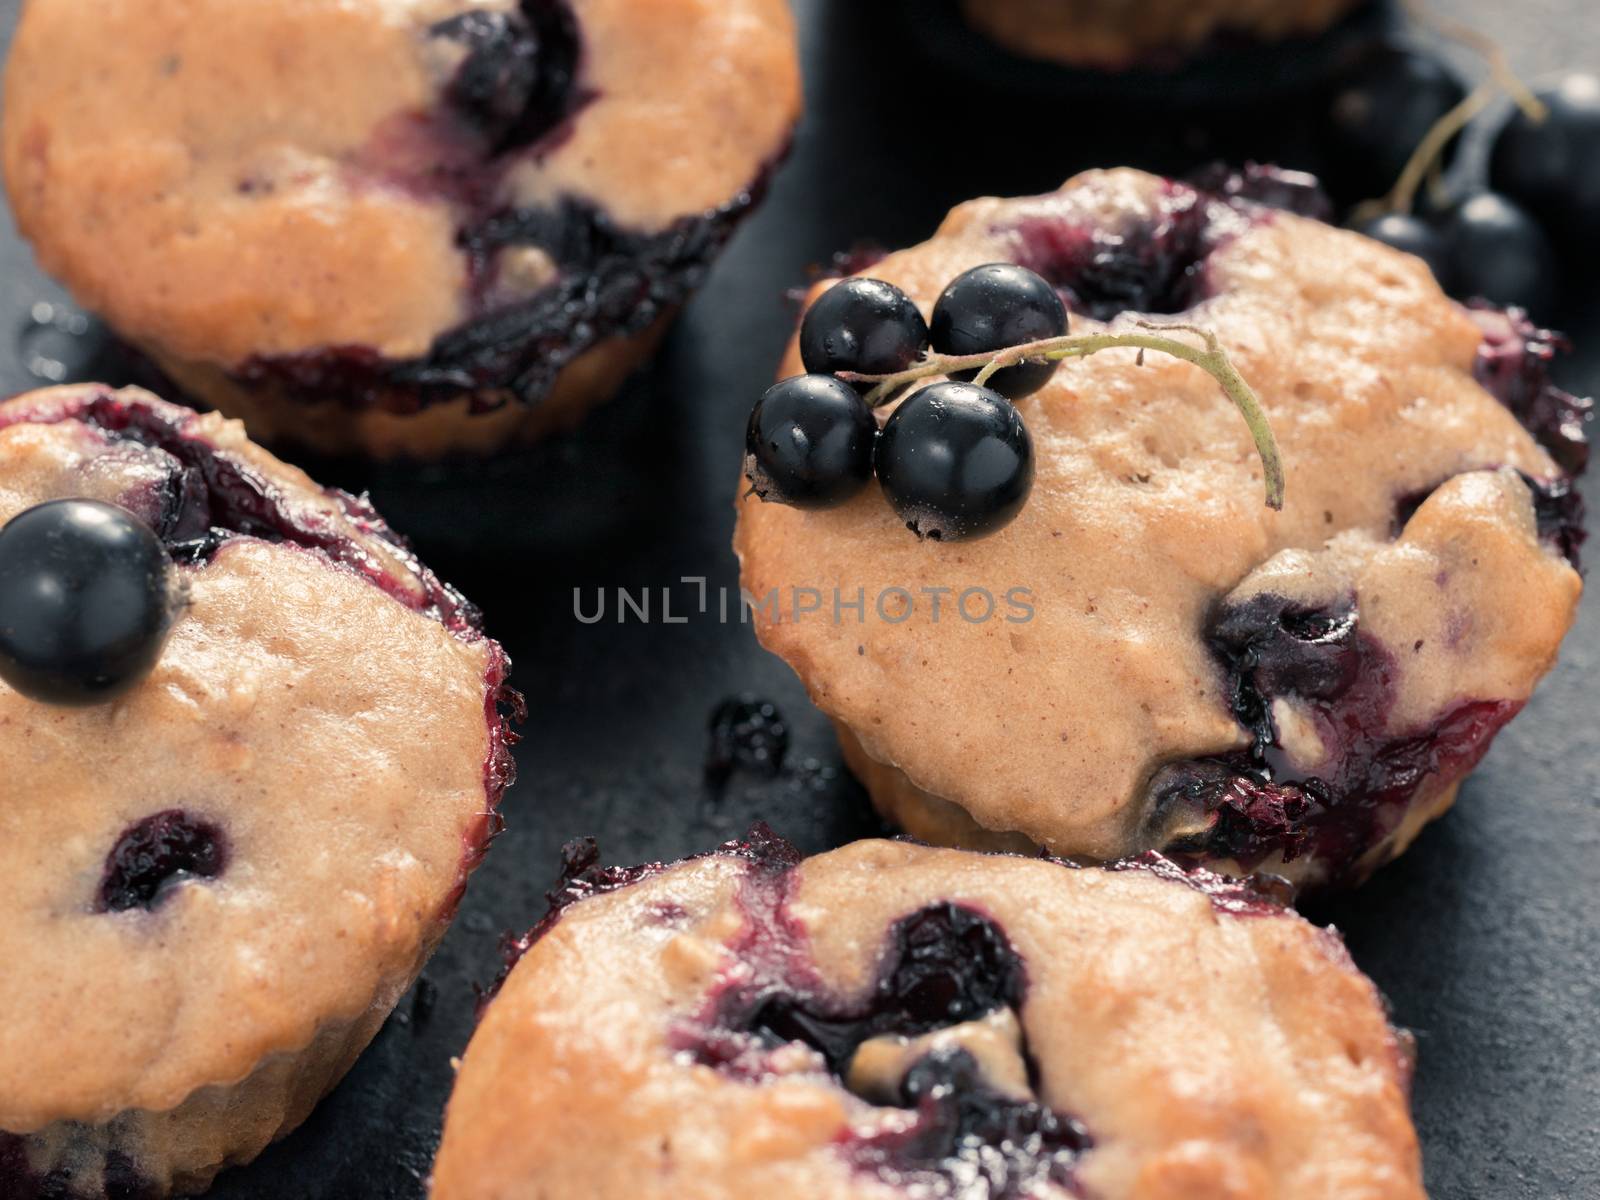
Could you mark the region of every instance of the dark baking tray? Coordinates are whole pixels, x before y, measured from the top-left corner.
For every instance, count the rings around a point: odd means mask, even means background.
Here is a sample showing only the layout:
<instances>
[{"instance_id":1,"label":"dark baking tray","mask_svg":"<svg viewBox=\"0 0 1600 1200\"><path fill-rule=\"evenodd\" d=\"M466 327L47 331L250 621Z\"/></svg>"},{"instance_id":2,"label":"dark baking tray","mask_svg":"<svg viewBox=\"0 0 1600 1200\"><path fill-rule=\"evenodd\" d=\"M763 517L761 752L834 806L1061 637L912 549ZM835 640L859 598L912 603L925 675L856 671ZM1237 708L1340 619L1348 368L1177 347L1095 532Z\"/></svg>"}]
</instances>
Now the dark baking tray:
<instances>
[{"instance_id":1,"label":"dark baking tray","mask_svg":"<svg viewBox=\"0 0 1600 1200\"><path fill-rule=\"evenodd\" d=\"M925 237L949 206L974 194L1043 191L1083 166L1124 162L1179 173L1217 154L1317 166L1306 128L1316 98L1252 97L1232 85L1153 113L1102 100L1013 88L990 50L975 47L971 63L928 55L903 24L918 9L883 0L800 0L811 111L770 197L678 325L655 367L573 436L487 466L368 470L334 463L322 472L345 486L366 487L430 562L475 598L512 654L532 711L518 755L523 778L505 802L510 828L473 881L460 917L425 976L347 1079L299 1132L214 1187L217 1200L415 1200L422 1195L452 1071L472 1029L476 987L496 975L500 935L536 919L563 840L593 832L611 861L632 862L698 851L762 818L812 852L876 830L860 790L841 769L829 729L784 666L758 649L748 628L692 613L686 624L582 624L574 618L574 588L592 608L595 587L673 588L676 613L693 608L696 576L713 589L736 587L731 504L747 408L768 380L793 316L782 294L814 263L861 238L899 245ZM1315 913L1336 923L1421 1045L1414 1102L1434 1200L1600 1196L1600 916L1600 753L1592 675L1600 650L1600 613L1588 602L1553 675L1465 788L1458 809L1361 891ZM1452 0L1439 6L1500 36L1527 71L1600 63L1600 28L1588 0L1543 0L1537 14L1493 0ZM792 730L788 767L775 779L737 773L719 790L704 779L708 714L722 698L744 691L773 699ZM69 378L122 375L128 369L92 326L84 336L29 336L0 354L0 391L36 386L28 361L60 359ZM8 229L0 250L0 328L26 329L35 306L61 301ZM1600 391L1600 305L1573 300L1566 323L1589 347L1564 366L1568 386ZM0 0L7 37L18 0ZM1325 53L1298 46L1310 70Z\"/></svg>"}]
</instances>

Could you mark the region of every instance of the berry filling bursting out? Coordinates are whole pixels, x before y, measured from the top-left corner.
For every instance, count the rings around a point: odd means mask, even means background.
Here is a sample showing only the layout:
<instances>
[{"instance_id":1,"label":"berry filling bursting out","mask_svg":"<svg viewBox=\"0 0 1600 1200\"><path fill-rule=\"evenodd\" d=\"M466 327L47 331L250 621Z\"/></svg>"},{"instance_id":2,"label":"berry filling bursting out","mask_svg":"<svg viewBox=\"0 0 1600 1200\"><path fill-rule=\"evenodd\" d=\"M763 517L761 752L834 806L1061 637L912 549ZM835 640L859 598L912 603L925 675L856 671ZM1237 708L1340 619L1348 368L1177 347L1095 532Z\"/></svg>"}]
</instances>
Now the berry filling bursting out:
<instances>
[{"instance_id":1,"label":"berry filling bursting out","mask_svg":"<svg viewBox=\"0 0 1600 1200\"><path fill-rule=\"evenodd\" d=\"M410 413L469 392L474 411L492 410L512 399L532 405L544 397L564 367L609 336L640 334L692 295L744 216L760 201L778 154L736 195L712 211L679 218L656 232L626 228L597 201L570 196L531 207L506 202L508 173L560 146L596 95L583 81L584 42L578 20L564 0L526 0L511 12L467 12L433 25L430 36L458 48L462 60L430 113L400 116L379 131L361 158L362 170L416 195L448 201L458 216L457 243L467 257L470 316L415 359L389 359L367 345L334 345L299 353L253 357L233 373L244 384L268 384L307 403L332 402L354 408ZM531 252L549 261L551 281L529 294L517 294L509 265Z\"/></svg>"}]
</instances>

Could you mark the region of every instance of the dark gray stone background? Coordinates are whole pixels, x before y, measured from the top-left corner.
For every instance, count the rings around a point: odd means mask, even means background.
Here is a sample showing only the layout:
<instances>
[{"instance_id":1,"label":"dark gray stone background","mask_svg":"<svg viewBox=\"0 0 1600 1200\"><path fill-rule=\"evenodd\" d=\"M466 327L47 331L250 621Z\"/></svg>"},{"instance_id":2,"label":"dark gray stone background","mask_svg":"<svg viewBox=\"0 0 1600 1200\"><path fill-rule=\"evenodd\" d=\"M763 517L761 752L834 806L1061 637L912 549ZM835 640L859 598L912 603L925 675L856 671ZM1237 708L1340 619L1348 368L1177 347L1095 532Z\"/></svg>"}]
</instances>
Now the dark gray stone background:
<instances>
[{"instance_id":1,"label":"dark gray stone background","mask_svg":"<svg viewBox=\"0 0 1600 1200\"><path fill-rule=\"evenodd\" d=\"M580 625L572 616L574 586L666 586L687 575L734 587L731 501L748 407L768 381L792 316L781 295L812 264L861 237L898 245L925 237L949 205L975 194L1044 191L1081 167L1122 162L1180 172L1217 153L1308 163L1307 102L1251 97L1258 71L1203 68L1183 86L1181 106L1119 81L1034 88L977 46L951 56L946 0L800 0L811 110L768 204L741 234L648 373L574 437L489 469L412 472L332 467L327 480L371 489L396 526L416 537L426 558L485 607L490 629L508 645L532 712L519 753L524 778L505 802L510 828L474 881L460 918L428 972L424 1002L405 1001L353 1073L302 1129L250 1167L225 1174L212 1196L414 1200L421 1195L452 1073L472 1027L473 985L495 976L499 934L534 922L564 839L594 832L612 862L630 862L700 850L763 817L812 852L875 829L858 788L842 772L828 728L785 667L759 650L747 629L698 618L685 625ZM1600 617L1591 600L1554 673L1466 787L1458 809L1363 890L1314 914L1337 924L1421 1046L1415 1100L1434 1200L1600 1196L1600 1062L1595 1021L1599 1011L1600 751L1593 720ZM1494 34L1527 73L1574 65L1600 70L1600 23L1591 0L1440 0L1440 8ZM720 798L701 779L707 714L721 697L744 690L773 698L792 723L791 770L775 781L737 775ZM35 301L59 298L9 232L0 244L0 329L19 329ZM1565 367L1570 386L1600 389L1593 295L1573 303L1565 324L1589 348ZM77 378L116 372L92 335L61 351ZM21 352L0 338L0 392L31 386ZM1279 65L1313 76L1326 57L1312 46ZM18 0L0 0L8 32Z\"/></svg>"}]
</instances>

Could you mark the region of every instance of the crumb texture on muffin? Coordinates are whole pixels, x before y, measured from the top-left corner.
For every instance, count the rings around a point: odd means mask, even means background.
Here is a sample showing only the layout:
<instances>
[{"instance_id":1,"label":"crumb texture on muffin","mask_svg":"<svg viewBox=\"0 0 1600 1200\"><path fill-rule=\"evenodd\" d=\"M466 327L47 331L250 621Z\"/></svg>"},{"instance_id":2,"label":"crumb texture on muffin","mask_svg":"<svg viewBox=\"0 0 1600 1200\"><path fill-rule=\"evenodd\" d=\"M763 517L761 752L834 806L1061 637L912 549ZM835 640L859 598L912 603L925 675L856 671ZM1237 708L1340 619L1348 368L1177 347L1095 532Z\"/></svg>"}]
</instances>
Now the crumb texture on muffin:
<instances>
[{"instance_id":1,"label":"crumb texture on muffin","mask_svg":"<svg viewBox=\"0 0 1600 1200\"><path fill-rule=\"evenodd\" d=\"M1419 1147L1407 1113L1408 1045L1388 1026L1377 991L1351 964L1337 937L1236 886L1153 859L1118 870L1074 869L1057 862L867 841L802 862L779 842L754 840L675 866L591 879L538 932L488 1008L460 1069L432 1182L434 1200L503 1196L727 1198L764 1194L840 1198L966 1195L1157 1200L1202 1196L1298 1200L1421 1200Z\"/></svg>"},{"instance_id":2,"label":"crumb texture on muffin","mask_svg":"<svg viewBox=\"0 0 1600 1200\"><path fill-rule=\"evenodd\" d=\"M507 661L464 600L422 567L363 501L322 488L249 442L238 423L167 404L145 392L84 385L31 393L0 405L0 522L51 498L86 497L120 504L148 522L178 562L188 595L155 670L116 702L81 709L43 706L0 684L0 871L7 881L0 932L0 1141L21 1139L1 1166L56 1179L66 1194L98 1195L121 1165L155 1189L202 1186L222 1163L247 1159L299 1121L347 1068L430 955L490 834L511 769L500 712Z\"/></svg>"},{"instance_id":3,"label":"crumb texture on muffin","mask_svg":"<svg viewBox=\"0 0 1600 1200\"><path fill-rule=\"evenodd\" d=\"M1036 484L1018 519L993 537L951 546L917 541L873 488L840 509L810 513L742 497L735 541L762 642L790 662L845 738L879 805L920 837L987 847L1028 839L1057 853L1111 859L1155 847L1225 866L1281 871L1306 881L1358 877L1405 846L1426 816L1442 811L1497 729L1526 702L1576 615L1582 503L1547 446L1576 466L1583 405L1548 385L1549 335L1519 321L1468 312L1444 297L1420 261L1318 222L1128 170L1086 173L1049 196L962 204L927 243L889 256L869 269L929 309L949 279L984 261L1016 261L1045 275L1065 296L1076 332L1165 317L1214 329L1268 411L1287 468L1287 503L1280 514L1262 506L1259 464L1245 427L1209 375L1178 360L1117 349L1060 365L1047 387L1018 404L1035 442ZM803 587L867 598L865 617L795 613L787 598ZM1031 619L1001 604L988 620L966 620L955 602L969 588L1000 598L1025 588ZM880 620L872 600L897 587L913 594L916 609ZM792 345L779 376L802 369ZM936 620L933 589L947 589Z\"/></svg>"}]
</instances>

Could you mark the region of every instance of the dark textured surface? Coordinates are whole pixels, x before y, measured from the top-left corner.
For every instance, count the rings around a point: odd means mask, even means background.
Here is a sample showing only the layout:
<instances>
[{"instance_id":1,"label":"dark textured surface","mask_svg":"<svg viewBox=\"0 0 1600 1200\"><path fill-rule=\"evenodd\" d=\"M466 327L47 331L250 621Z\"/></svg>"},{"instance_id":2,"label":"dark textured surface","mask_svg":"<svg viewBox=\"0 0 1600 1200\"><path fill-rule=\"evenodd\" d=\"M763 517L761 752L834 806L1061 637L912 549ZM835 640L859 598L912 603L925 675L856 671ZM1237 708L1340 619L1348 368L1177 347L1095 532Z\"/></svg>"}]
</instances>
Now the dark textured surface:
<instances>
[{"instance_id":1,"label":"dark textured surface","mask_svg":"<svg viewBox=\"0 0 1600 1200\"><path fill-rule=\"evenodd\" d=\"M759 651L748 629L697 613L692 575L732 588L731 502L748 408L768 381L791 320L781 294L813 263L861 238L898 245L925 237L950 205L977 193L1044 191L1080 167L1123 162L1181 173L1219 152L1316 166L1306 131L1309 106L1288 101L1207 113L1085 100L1081 80L1059 94L1014 88L987 56L929 59L905 36L890 0L802 0L811 113L764 210L743 230L650 373L570 439L478 473L332 473L345 485L369 484L393 524L417 536L426 560L485 607L490 628L507 643L532 712L519 753L524 777L505 804L511 831L495 846L416 998L408 998L355 1070L304 1128L252 1166L226 1174L211 1195L228 1200L418 1200L452 1071L471 1029L475 985L494 979L500 933L535 922L565 839L594 832L612 863L704 850L760 816L811 852L873 829L860 792L843 774L827 727L784 666ZM1600 743L1593 720L1600 619L1591 600L1554 673L1467 786L1458 809L1362 891L1316 914L1337 923L1421 1046L1415 1102L1434 1200L1591 1198L1600 1186L1600 1043L1593 1024L1600 1007ZM1588 0L1441 0L1440 7L1496 34L1525 71L1600 64L1600 22ZM777 776L736 770L720 790L703 778L708 716L723 697L748 690L776 701L789 727L789 751ZM36 301L61 298L9 237L0 246L0 323L15 330ZM605 623L584 626L573 617L573 587L592 613L597 585L653 588L656 624L616 623L613 595ZM1561 371L1575 389L1600 389L1600 335L1593 301L1570 306L1566 322L1581 350ZM33 385L24 360L47 347L36 343L0 360L0 391ZM660 587L687 624L660 624ZM82 362L93 337L68 348L82 378ZM17 0L2 0L6 29Z\"/></svg>"}]
</instances>

